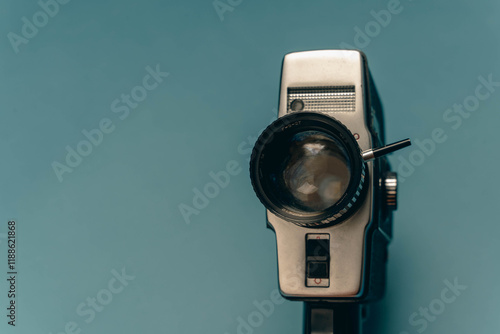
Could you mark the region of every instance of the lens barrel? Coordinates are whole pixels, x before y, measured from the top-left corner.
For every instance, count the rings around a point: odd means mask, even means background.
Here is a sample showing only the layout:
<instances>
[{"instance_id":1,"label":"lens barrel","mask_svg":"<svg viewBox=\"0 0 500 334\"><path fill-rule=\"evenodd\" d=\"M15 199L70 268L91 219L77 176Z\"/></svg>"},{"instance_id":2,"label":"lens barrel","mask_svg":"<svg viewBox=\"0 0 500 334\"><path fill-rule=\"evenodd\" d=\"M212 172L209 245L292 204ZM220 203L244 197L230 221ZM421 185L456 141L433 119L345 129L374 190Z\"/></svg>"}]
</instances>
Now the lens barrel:
<instances>
[{"instance_id":1,"label":"lens barrel","mask_svg":"<svg viewBox=\"0 0 500 334\"><path fill-rule=\"evenodd\" d=\"M347 218L352 210L362 200L365 178L365 164L361 156L360 148L351 132L341 123L332 117L322 114L310 112L297 112L281 117L268 126L259 137L253 149L250 164L250 174L253 187L258 197L267 209L283 219L304 227L322 227L336 224Z\"/></svg>"}]
</instances>

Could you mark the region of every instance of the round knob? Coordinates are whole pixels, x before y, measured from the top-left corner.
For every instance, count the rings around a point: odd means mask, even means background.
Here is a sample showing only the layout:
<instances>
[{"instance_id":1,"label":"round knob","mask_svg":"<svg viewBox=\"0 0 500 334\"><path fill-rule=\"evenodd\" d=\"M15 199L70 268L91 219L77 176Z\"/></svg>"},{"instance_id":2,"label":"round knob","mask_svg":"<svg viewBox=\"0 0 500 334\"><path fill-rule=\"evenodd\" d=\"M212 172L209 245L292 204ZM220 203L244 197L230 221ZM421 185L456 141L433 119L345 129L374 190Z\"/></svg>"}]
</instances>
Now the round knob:
<instances>
[{"instance_id":1,"label":"round knob","mask_svg":"<svg viewBox=\"0 0 500 334\"><path fill-rule=\"evenodd\" d=\"M383 184L384 190L385 200L387 207L391 210L396 210L397 208L397 174L394 172L386 172L384 175L384 179Z\"/></svg>"}]
</instances>

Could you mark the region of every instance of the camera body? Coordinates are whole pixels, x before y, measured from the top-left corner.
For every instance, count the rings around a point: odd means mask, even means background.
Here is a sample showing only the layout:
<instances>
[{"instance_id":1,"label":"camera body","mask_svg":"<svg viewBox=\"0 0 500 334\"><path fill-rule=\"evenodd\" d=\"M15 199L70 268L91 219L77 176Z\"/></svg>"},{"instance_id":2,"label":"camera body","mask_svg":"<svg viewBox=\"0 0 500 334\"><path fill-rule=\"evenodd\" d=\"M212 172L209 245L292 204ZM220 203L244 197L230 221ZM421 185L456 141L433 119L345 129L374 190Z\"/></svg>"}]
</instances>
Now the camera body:
<instances>
[{"instance_id":1,"label":"camera body","mask_svg":"<svg viewBox=\"0 0 500 334\"><path fill-rule=\"evenodd\" d=\"M360 178L358 188L354 187L345 202L345 207L330 218L323 216L314 224L310 218L307 224L289 219L285 208L273 210L268 203L264 203L267 197L263 195L259 197L267 208L267 225L276 233L279 285L282 296L289 299L311 302L346 302L363 303L379 299L384 293L387 253L387 248L392 236L392 212L396 207L396 195L397 181L395 173L390 172L390 166L385 156L375 160L363 161L359 171ZM305 124L303 120L290 119L289 115L300 118L298 114L331 118L346 127L340 131L347 133L338 140L354 141L356 155L384 145L384 124L381 104L363 53L355 50L323 50L291 53L285 56L282 67L278 120L267 140L274 135L278 136L292 127ZM252 172L259 163L257 155L266 156L258 149L265 145L260 137L252 155L251 171L253 185L259 195L259 181L262 177L262 172ZM280 119L291 121L279 123ZM349 163L351 167L357 164Z\"/></svg>"}]
</instances>

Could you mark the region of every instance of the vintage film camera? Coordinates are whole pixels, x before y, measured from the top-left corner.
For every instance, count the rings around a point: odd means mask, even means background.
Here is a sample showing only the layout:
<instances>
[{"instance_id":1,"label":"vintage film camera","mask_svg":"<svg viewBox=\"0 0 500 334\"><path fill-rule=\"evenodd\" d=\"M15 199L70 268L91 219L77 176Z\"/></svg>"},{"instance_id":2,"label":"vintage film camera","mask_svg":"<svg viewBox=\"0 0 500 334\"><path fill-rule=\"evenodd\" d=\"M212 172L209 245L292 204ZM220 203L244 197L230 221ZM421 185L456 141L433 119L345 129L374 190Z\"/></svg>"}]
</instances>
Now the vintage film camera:
<instances>
[{"instance_id":1,"label":"vintage film camera","mask_svg":"<svg viewBox=\"0 0 500 334\"><path fill-rule=\"evenodd\" d=\"M392 236L392 213L397 207L397 178L384 155L411 144L409 139L385 146L382 107L363 53L355 50L323 50L291 53L285 56L282 68L278 119L266 128L255 144L250 163L250 173L253 187L258 197L267 209L267 225L276 232L279 285L283 297L305 302L305 333L361 333L362 304L381 298L384 291L387 248Z\"/></svg>"}]
</instances>

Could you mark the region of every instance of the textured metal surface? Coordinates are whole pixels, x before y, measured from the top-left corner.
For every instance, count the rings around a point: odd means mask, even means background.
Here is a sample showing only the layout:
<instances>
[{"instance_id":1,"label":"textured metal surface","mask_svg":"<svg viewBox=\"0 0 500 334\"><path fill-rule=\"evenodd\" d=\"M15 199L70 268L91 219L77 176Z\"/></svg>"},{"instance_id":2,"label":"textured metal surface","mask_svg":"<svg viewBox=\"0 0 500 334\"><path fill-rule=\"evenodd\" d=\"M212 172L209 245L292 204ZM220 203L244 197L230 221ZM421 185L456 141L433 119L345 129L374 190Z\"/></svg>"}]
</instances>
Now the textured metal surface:
<instances>
[{"instance_id":1,"label":"textured metal surface","mask_svg":"<svg viewBox=\"0 0 500 334\"><path fill-rule=\"evenodd\" d=\"M287 109L290 111L301 111L324 112L353 112L356 110L355 101L356 99L355 86L333 86L331 87L306 87L288 88L288 98ZM302 108L299 110L293 107L292 101L300 101L304 104L299 104Z\"/></svg>"}]
</instances>

